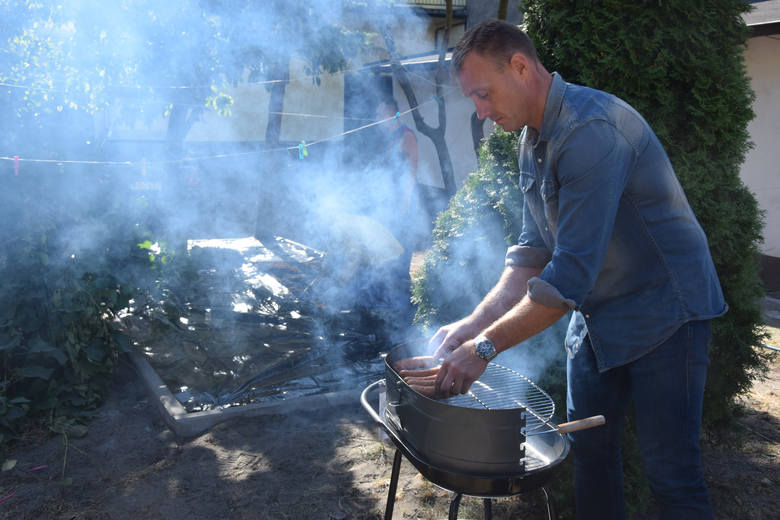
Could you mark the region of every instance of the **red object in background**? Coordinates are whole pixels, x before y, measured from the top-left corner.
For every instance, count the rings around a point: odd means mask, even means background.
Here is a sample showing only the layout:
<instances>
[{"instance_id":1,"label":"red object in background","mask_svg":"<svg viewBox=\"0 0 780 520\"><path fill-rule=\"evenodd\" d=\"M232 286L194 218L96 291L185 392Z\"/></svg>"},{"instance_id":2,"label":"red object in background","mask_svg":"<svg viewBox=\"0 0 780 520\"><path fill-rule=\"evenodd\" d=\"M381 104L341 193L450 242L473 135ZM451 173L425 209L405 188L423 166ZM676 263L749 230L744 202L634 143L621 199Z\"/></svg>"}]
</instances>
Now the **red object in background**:
<instances>
[{"instance_id":1,"label":"red object in background","mask_svg":"<svg viewBox=\"0 0 780 520\"><path fill-rule=\"evenodd\" d=\"M19 168L19 156L14 156L14 175L17 176L18 176Z\"/></svg>"}]
</instances>

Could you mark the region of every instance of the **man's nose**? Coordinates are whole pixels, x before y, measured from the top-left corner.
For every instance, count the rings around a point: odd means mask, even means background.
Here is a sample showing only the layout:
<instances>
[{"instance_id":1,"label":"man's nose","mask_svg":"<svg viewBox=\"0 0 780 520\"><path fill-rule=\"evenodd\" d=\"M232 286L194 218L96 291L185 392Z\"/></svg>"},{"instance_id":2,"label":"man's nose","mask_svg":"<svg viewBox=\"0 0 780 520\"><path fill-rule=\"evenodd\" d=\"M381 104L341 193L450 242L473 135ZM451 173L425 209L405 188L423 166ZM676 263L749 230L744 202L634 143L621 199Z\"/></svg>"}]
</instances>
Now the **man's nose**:
<instances>
[{"instance_id":1,"label":"man's nose","mask_svg":"<svg viewBox=\"0 0 780 520\"><path fill-rule=\"evenodd\" d=\"M489 109L488 104L481 100L475 100L475 107L478 116L480 120L482 120L489 116Z\"/></svg>"}]
</instances>

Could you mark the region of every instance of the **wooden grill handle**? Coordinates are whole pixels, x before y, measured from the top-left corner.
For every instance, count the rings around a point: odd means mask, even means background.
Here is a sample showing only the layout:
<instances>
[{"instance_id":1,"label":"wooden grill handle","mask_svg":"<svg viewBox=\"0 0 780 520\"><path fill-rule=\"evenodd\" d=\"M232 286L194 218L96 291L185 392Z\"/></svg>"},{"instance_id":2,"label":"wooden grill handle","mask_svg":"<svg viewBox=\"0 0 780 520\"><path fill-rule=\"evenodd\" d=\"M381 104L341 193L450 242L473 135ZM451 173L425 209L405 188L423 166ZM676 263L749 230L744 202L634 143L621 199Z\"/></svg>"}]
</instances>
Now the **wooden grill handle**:
<instances>
[{"instance_id":1,"label":"wooden grill handle","mask_svg":"<svg viewBox=\"0 0 780 520\"><path fill-rule=\"evenodd\" d=\"M558 432L562 434L569 433L602 425L606 423L604 415L597 415L591 417L560 424L558 426Z\"/></svg>"}]
</instances>

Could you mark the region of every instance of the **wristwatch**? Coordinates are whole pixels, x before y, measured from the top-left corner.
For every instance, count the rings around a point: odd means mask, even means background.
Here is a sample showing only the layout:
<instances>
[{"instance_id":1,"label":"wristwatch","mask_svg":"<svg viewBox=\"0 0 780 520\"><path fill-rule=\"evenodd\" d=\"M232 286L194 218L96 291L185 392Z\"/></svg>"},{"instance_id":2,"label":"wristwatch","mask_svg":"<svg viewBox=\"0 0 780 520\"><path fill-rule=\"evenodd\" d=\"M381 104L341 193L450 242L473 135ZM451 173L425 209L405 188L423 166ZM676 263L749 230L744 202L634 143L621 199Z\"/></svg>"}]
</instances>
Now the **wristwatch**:
<instances>
[{"instance_id":1,"label":"wristwatch","mask_svg":"<svg viewBox=\"0 0 780 520\"><path fill-rule=\"evenodd\" d=\"M481 334L474 339L476 353L479 357L487 362L489 362L496 357L498 353L494 345L490 339Z\"/></svg>"}]
</instances>

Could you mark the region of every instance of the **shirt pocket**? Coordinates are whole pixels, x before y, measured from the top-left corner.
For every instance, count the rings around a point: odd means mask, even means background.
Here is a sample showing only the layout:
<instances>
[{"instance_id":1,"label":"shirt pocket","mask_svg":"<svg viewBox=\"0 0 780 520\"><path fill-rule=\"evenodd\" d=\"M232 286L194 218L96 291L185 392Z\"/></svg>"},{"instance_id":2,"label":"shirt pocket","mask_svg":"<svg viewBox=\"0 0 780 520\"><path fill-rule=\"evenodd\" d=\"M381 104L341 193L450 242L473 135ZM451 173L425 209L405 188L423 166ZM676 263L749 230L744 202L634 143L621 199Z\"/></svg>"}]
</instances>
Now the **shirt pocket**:
<instances>
[{"instance_id":1,"label":"shirt pocket","mask_svg":"<svg viewBox=\"0 0 780 520\"><path fill-rule=\"evenodd\" d=\"M558 187L556 182L552 179L545 179L541 181L540 194L546 205L553 201L557 199L558 195Z\"/></svg>"},{"instance_id":2,"label":"shirt pocket","mask_svg":"<svg viewBox=\"0 0 780 520\"><path fill-rule=\"evenodd\" d=\"M520 171L520 188L524 195L528 195L528 194L533 188L536 182L535 176L529 173Z\"/></svg>"}]
</instances>

